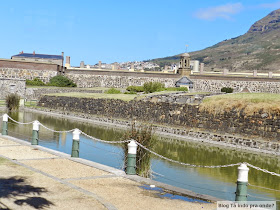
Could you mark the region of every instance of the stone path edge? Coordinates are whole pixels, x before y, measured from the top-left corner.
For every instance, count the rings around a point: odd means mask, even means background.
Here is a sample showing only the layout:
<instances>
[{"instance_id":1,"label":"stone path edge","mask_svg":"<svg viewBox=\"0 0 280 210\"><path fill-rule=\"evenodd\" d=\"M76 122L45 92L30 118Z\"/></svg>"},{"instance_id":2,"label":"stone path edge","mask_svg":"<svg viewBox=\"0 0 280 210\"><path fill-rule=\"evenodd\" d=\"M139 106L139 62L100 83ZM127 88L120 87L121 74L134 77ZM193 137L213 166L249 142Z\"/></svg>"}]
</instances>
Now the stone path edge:
<instances>
[{"instance_id":1,"label":"stone path edge","mask_svg":"<svg viewBox=\"0 0 280 210\"><path fill-rule=\"evenodd\" d=\"M73 158L68 154L37 145L31 145L31 143L9 136L4 136L0 133L0 137L6 139L19 143L23 145L38 149L42 151L44 151L57 156L65 158L74 162L76 162L92 167L114 174L114 175L129 179L137 182L143 184L151 185L155 185L164 189L172 193L180 195L197 199L199 199L210 202L215 203L218 201L222 201L224 199L217 198L209 195L203 194L199 194L189 190L177 187L146 178L138 176L139 175L126 175L124 171L108 166L104 165L91 161L81 158ZM25 165L23 164L11 159L0 155L1 156L7 159L20 165ZM67 182L67 185L71 185L73 184ZM33 167L25 166L28 168L32 168ZM115 209L113 208L107 208L110 209ZM64 181L61 182L66 182L66 180ZM102 204L104 203L100 201ZM33 169L36 170L38 169ZM45 172L40 172L43 173ZM74 186L69 186L72 187Z\"/></svg>"}]
</instances>

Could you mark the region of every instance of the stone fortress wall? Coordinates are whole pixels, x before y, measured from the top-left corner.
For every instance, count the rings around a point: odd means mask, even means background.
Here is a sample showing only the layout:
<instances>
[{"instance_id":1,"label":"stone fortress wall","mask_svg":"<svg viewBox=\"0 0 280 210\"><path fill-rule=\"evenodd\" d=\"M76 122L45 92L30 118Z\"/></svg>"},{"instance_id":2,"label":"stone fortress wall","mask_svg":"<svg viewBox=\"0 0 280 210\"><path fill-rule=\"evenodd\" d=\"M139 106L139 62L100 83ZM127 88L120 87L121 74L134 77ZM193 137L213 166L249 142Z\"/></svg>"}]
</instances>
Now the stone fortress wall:
<instances>
[{"instance_id":1,"label":"stone fortress wall","mask_svg":"<svg viewBox=\"0 0 280 210\"><path fill-rule=\"evenodd\" d=\"M220 91L222 87L230 87L234 89L234 92L241 92L241 91L258 93L262 92L273 93L280 93L280 78L263 78L253 77L249 78L245 77L213 76L212 76L195 75L190 77L191 79L194 83L194 88L196 91L207 92L220 92Z\"/></svg>"},{"instance_id":2,"label":"stone fortress wall","mask_svg":"<svg viewBox=\"0 0 280 210\"><path fill-rule=\"evenodd\" d=\"M71 79L76 83L78 87L88 88L93 87L106 87L121 88L125 88L132 85L139 86L143 85L146 82L160 82L166 85L164 87L174 87L176 81L180 80L180 75L171 74L157 73L130 72L122 71L116 71L94 70L66 70L64 75Z\"/></svg>"},{"instance_id":3,"label":"stone fortress wall","mask_svg":"<svg viewBox=\"0 0 280 210\"><path fill-rule=\"evenodd\" d=\"M63 68L57 64L41 63L30 62L13 60L4 59L0 59L0 78L6 78L25 79L29 79L31 80L35 78L38 78L45 82L49 82L50 78L57 75L57 74L63 70Z\"/></svg>"},{"instance_id":4,"label":"stone fortress wall","mask_svg":"<svg viewBox=\"0 0 280 210\"><path fill-rule=\"evenodd\" d=\"M50 78L59 74L63 74L73 80L79 88L102 87L127 88L127 86L134 85L138 86L142 85L146 82L154 81L164 83L166 87L174 87L176 82L182 77L178 74L162 73L134 72L126 71L98 70L90 70L70 69L66 69L56 64L10 60L6 59L0 59L0 78L32 79L39 78L45 82L49 82ZM232 87L235 92L245 91L252 92L261 92L280 93L280 78L271 77L273 78L265 77L235 77L227 75L220 76L210 75L196 74L189 77L194 83L194 91L211 92L220 92L222 87Z\"/></svg>"},{"instance_id":5,"label":"stone fortress wall","mask_svg":"<svg viewBox=\"0 0 280 210\"><path fill-rule=\"evenodd\" d=\"M22 97L23 98L25 94L25 80L21 79L14 79L0 78L0 99L5 99L6 96L11 93L15 93Z\"/></svg>"}]
</instances>

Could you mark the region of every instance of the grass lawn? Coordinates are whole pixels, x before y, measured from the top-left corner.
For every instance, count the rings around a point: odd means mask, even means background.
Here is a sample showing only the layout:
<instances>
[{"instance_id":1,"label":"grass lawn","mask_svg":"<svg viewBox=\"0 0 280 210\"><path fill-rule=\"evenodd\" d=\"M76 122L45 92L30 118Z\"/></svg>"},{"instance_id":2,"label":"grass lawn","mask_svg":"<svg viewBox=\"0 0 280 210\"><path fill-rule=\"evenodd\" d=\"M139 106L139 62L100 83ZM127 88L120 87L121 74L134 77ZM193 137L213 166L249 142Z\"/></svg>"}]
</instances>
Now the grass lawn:
<instances>
[{"instance_id":1,"label":"grass lawn","mask_svg":"<svg viewBox=\"0 0 280 210\"><path fill-rule=\"evenodd\" d=\"M38 88L45 89L43 88L48 89L73 89L71 90L75 91L75 89L82 90L80 89L85 90L101 90L105 91L111 88L102 87L98 87L86 88L68 87L63 87L47 86L25 86L28 88ZM122 89L118 88L116 88L120 90Z\"/></svg>"},{"instance_id":2,"label":"grass lawn","mask_svg":"<svg viewBox=\"0 0 280 210\"><path fill-rule=\"evenodd\" d=\"M0 107L5 106L6 106L6 104L5 100L0 100Z\"/></svg>"},{"instance_id":3,"label":"grass lawn","mask_svg":"<svg viewBox=\"0 0 280 210\"><path fill-rule=\"evenodd\" d=\"M135 94L114 94L96 93L84 93L72 92L70 93L58 93L48 94L46 95L57 96L73 97L82 98L88 98L99 99L97 98L104 99L119 99L124 101L128 101L132 100L138 96Z\"/></svg>"},{"instance_id":4,"label":"grass lawn","mask_svg":"<svg viewBox=\"0 0 280 210\"><path fill-rule=\"evenodd\" d=\"M223 113L223 112L232 110L234 108L237 110L241 110L243 109L246 114L251 115L258 111L263 109L263 112L272 113L280 113L280 94L264 93L234 93L236 94L231 94L219 95L208 97L204 99L202 104L200 104L200 110L211 112L215 114Z\"/></svg>"}]
</instances>

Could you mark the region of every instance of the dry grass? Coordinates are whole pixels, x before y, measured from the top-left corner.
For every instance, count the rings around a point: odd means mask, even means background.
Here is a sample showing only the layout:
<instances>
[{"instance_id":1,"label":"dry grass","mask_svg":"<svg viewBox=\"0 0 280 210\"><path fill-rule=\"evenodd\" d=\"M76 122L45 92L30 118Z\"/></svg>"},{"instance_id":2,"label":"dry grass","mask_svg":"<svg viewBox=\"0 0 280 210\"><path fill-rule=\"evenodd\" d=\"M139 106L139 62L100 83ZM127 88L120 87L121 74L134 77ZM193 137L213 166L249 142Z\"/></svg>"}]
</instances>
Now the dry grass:
<instances>
[{"instance_id":1,"label":"dry grass","mask_svg":"<svg viewBox=\"0 0 280 210\"><path fill-rule=\"evenodd\" d=\"M252 115L257 112L261 110L264 112L271 114L280 114L280 94L260 93L238 93L234 94L219 95L205 98L200 106L200 111L206 111L215 114L221 114L230 111L234 109L237 111L243 110L247 115Z\"/></svg>"}]
</instances>

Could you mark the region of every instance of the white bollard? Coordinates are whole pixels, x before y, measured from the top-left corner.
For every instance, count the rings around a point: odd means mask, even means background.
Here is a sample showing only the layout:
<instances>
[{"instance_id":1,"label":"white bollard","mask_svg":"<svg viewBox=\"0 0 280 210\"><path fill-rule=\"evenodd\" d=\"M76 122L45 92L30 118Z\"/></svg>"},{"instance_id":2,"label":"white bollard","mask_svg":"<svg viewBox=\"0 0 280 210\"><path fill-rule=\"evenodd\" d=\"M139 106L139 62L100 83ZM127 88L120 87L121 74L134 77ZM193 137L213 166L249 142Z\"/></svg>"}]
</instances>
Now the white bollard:
<instances>
[{"instance_id":1,"label":"white bollard","mask_svg":"<svg viewBox=\"0 0 280 210\"><path fill-rule=\"evenodd\" d=\"M31 144L34 145L38 145L39 137L39 132L40 122L36 120L36 121L33 122L33 126L32 139Z\"/></svg>"},{"instance_id":2,"label":"white bollard","mask_svg":"<svg viewBox=\"0 0 280 210\"><path fill-rule=\"evenodd\" d=\"M128 145L128 154L127 163L126 174L132 175L136 175L136 162L137 146L139 146L135 143L134 139L133 141L132 139Z\"/></svg>"},{"instance_id":3,"label":"white bollard","mask_svg":"<svg viewBox=\"0 0 280 210\"><path fill-rule=\"evenodd\" d=\"M80 130L76 128L73 132L73 137L72 148L71 157L79 157L79 144L81 131Z\"/></svg>"},{"instance_id":4,"label":"white bollard","mask_svg":"<svg viewBox=\"0 0 280 210\"><path fill-rule=\"evenodd\" d=\"M8 115L6 114L3 115L2 130L2 135L8 135Z\"/></svg>"},{"instance_id":5,"label":"white bollard","mask_svg":"<svg viewBox=\"0 0 280 210\"><path fill-rule=\"evenodd\" d=\"M249 169L246 164L241 164L238 168L238 176L237 183L236 196L235 201L247 201L247 191L248 179L248 175Z\"/></svg>"}]
</instances>

